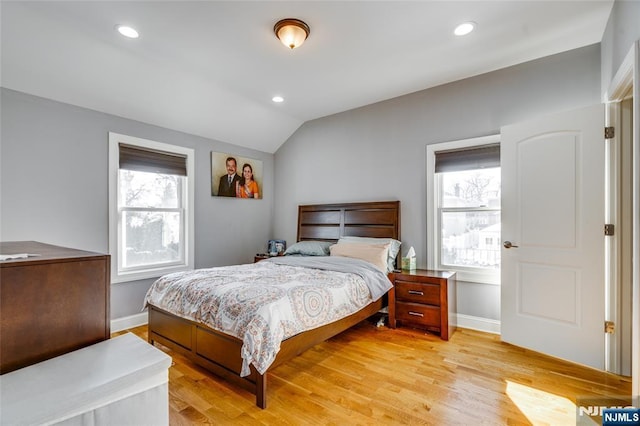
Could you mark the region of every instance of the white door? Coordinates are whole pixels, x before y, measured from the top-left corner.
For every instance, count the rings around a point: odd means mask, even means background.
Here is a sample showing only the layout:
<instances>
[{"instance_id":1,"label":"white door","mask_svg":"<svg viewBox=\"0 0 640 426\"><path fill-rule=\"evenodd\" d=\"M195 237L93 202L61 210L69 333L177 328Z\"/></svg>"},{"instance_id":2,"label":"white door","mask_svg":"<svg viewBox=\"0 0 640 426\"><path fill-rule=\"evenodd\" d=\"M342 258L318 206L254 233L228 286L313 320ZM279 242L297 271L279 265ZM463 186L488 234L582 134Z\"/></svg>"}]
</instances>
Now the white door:
<instances>
[{"instance_id":1,"label":"white door","mask_svg":"<svg viewBox=\"0 0 640 426\"><path fill-rule=\"evenodd\" d=\"M604 369L604 278L604 105L590 107L543 117L524 123L506 126L501 129L502 213L502 244L512 248L502 248L501 283L501 335L503 341L599 369Z\"/></svg>"}]
</instances>

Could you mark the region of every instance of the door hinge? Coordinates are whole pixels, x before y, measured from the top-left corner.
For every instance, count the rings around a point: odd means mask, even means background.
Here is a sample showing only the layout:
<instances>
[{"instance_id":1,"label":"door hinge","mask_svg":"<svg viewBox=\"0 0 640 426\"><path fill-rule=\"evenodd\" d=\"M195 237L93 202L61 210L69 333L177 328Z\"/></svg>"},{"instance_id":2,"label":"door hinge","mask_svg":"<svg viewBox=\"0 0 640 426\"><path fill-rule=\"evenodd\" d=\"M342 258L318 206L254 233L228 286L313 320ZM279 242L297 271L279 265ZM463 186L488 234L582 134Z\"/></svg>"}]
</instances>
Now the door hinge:
<instances>
[{"instance_id":1,"label":"door hinge","mask_svg":"<svg viewBox=\"0 0 640 426\"><path fill-rule=\"evenodd\" d=\"M612 224L605 224L604 227L604 235L607 236L613 236L615 231L615 226Z\"/></svg>"},{"instance_id":2,"label":"door hinge","mask_svg":"<svg viewBox=\"0 0 640 426\"><path fill-rule=\"evenodd\" d=\"M604 332L607 334L614 334L615 332L615 323L612 321L605 321L604 326Z\"/></svg>"},{"instance_id":3,"label":"door hinge","mask_svg":"<svg viewBox=\"0 0 640 426\"><path fill-rule=\"evenodd\" d=\"M614 127L610 126L612 127L605 127L604 129L604 133L605 139L610 139L614 138L615 134Z\"/></svg>"}]
</instances>

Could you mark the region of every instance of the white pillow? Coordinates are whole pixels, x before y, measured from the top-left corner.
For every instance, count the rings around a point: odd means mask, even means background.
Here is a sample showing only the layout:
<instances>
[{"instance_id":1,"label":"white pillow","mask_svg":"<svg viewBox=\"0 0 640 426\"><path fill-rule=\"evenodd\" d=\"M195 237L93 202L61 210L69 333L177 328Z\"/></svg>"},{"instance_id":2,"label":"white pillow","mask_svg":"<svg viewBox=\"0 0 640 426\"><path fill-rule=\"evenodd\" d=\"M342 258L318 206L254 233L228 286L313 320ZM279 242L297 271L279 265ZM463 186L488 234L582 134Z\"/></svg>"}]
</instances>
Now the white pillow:
<instances>
[{"instance_id":1,"label":"white pillow","mask_svg":"<svg viewBox=\"0 0 640 426\"><path fill-rule=\"evenodd\" d=\"M371 263L383 272L387 273L387 258L390 244L374 244L352 243L338 243L330 247L331 256L339 256L360 259Z\"/></svg>"},{"instance_id":2,"label":"white pillow","mask_svg":"<svg viewBox=\"0 0 640 426\"><path fill-rule=\"evenodd\" d=\"M390 238L359 237L353 236L344 236L339 239L338 243L350 243L373 244L390 244L389 251L388 250L387 268L386 272L393 272L396 266L396 258L400 250L401 242L397 240Z\"/></svg>"}]
</instances>

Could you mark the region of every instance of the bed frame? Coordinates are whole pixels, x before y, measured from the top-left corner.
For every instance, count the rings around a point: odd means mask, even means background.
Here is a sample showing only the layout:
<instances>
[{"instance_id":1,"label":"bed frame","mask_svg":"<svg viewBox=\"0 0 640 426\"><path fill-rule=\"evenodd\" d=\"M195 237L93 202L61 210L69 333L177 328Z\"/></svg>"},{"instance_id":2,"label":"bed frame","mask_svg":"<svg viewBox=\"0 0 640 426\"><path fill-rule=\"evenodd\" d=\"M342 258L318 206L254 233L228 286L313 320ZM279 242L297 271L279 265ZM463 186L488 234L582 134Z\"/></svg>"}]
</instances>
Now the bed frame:
<instances>
[{"instance_id":1,"label":"bed frame","mask_svg":"<svg viewBox=\"0 0 640 426\"><path fill-rule=\"evenodd\" d=\"M251 372L248 377L240 377L242 362L241 354L242 340L215 330L205 325L181 318L154 306L149 306L148 340L152 345L156 342L179 353L215 374L251 392L256 395L256 406L266 409L267 381L266 374L259 374L252 365ZM300 205L298 211L297 241L312 240L337 241L341 236L387 237L400 239L400 201L373 202L313 205ZM307 349L336 335L375 314L383 307L383 299L379 299L356 313L330 324L295 335L283 341L279 352L269 370L298 355Z\"/></svg>"}]
</instances>

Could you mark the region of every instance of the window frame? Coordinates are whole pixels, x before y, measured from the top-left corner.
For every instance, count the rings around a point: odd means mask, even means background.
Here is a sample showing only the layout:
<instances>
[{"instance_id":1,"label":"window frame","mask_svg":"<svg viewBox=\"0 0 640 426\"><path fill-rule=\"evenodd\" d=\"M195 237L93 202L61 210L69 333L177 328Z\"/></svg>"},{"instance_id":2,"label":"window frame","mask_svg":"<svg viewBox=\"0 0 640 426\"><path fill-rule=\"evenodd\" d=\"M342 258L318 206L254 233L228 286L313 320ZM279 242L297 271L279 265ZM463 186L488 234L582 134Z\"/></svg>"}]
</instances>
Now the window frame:
<instances>
[{"instance_id":1,"label":"window frame","mask_svg":"<svg viewBox=\"0 0 640 426\"><path fill-rule=\"evenodd\" d=\"M427 268L437 270L449 270L457 272L457 279L461 281L496 285L500 285L500 270L484 270L479 268L444 265L440 263L441 243L441 230L440 207L441 203L439 190L440 184L438 176L435 172L435 161L436 153L442 151L453 150L500 143L500 134L487 136L432 144L427 145L426 162L427 212ZM479 207L475 208L464 208L463 211L478 210L488 210L495 211L495 208L488 208ZM456 208L450 208L446 211L452 211Z\"/></svg>"},{"instance_id":2,"label":"window frame","mask_svg":"<svg viewBox=\"0 0 640 426\"><path fill-rule=\"evenodd\" d=\"M195 173L194 163L195 155L193 149L115 133L109 131L109 250L111 257L111 283L134 281L151 278L156 278L169 273L194 269L194 189ZM120 143L140 148L165 152L185 156L186 160L187 175L183 179L183 187L177 190L181 193L181 208L184 212L182 219L184 241L182 241L180 249L183 254L181 261L134 267L130 267L125 270L121 267L122 263L121 243L122 229L122 216L119 201L120 188L119 179L119 173ZM134 211L149 210L148 208L126 207L123 211ZM173 208L153 208L152 211L177 210Z\"/></svg>"}]
</instances>

